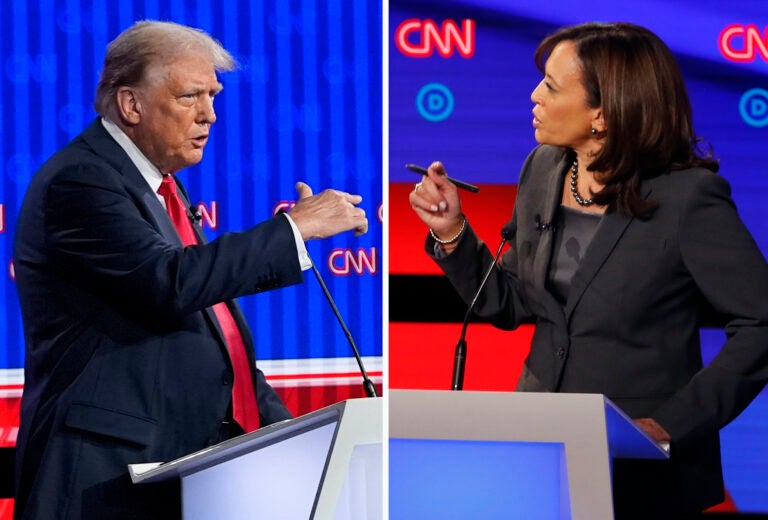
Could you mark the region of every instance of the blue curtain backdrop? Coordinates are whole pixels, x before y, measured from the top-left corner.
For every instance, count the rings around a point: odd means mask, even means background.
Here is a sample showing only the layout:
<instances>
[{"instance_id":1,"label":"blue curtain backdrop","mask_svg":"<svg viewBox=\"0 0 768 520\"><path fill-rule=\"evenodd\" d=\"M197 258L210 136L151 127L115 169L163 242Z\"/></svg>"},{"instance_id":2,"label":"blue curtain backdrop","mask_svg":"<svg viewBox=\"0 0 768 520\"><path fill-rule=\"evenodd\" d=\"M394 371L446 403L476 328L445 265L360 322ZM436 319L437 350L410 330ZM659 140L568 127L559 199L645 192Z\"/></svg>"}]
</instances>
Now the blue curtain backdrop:
<instances>
[{"instance_id":1,"label":"blue curtain backdrop","mask_svg":"<svg viewBox=\"0 0 768 520\"><path fill-rule=\"evenodd\" d=\"M238 60L240 69L220 76L225 88L214 104L218 114L202 163L180 174L194 203L202 203L205 230L211 240L222 232L241 230L271 217L277 205L295 200L294 182L304 180L317 192L330 187L361 194L370 224L369 234L356 238L351 233L321 242L310 242L309 248L364 356L381 356L381 223L378 217L382 198L381 145L381 2L352 2L343 0L175 1L40 0L36 1L3 1L0 10L0 55L3 64L0 85L0 293L0 370L23 367L23 337L11 267L15 218L31 177L40 165L94 119L93 98L107 43L140 19L168 20L201 28L219 40ZM240 299L255 336L260 360L351 357L349 346L310 271L301 286Z\"/></svg>"}]
</instances>

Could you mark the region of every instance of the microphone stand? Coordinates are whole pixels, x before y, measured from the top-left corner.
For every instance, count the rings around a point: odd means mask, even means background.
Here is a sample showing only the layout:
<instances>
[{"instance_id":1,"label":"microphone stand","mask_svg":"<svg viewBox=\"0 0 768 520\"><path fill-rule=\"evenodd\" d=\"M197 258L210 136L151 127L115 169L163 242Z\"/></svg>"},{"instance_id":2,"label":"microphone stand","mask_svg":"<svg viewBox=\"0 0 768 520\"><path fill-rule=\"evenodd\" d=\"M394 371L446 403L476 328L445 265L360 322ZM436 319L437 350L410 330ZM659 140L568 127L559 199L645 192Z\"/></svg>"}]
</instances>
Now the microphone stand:
<instances>
[{"instance_id":1,"label":"microphone stand","mask_svg":"<svg viewBox=\"0 0 768 520\"><path fill-rule=\"evenodd\" d=\"M486 272L466 312L461 331L460 337L457 343L455 351L452 380L452 391L463 391L463 385L467 351L467 346L465 337L472 311L481 293L501 254L503 247L514 235L514 225L510 223L504 226L502 230L502 240L492 262Z\"/></svg>"},{"instance_id":2,"label":"microphone stand","mask_svg":"<svg viewBox=\"0 0 768 520\"><path fill-rule=\"evenodd\" d=\"M363 363L362 358L351 334L344 321L320 273L316 267L314 262L307 251L307 255L310 261L312 269L319 284L347 338L359 367L361 373L363 378L363 387L367 397L377 397L375 386L368 376Z\"/></svg>"}]
</instances>

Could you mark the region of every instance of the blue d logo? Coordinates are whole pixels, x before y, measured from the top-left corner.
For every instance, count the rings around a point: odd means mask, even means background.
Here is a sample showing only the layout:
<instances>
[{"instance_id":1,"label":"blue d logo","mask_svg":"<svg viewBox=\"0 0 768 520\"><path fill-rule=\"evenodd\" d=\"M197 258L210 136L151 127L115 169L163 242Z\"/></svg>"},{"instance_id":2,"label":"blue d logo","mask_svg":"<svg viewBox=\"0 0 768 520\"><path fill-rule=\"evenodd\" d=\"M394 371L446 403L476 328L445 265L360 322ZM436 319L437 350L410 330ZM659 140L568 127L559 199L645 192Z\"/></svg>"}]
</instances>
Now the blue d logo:
<instances>
[{"instance_id":1,"label":"blue d logo","mask_svg":"<svg viewBox=\"0 0 768 520\"><path fill-rule=\"evenodd\" d=\"M454 106L454 98L452 93L446 86L439 83L429 83L421 88L417 94L416 103L417 109L420 115L428 121L437 122L444 120L449 117L453 110Z\"/></svg>"},{"instance_id":2,"label":"blue d logo","mask_svg":"<svg viewBox=\"0 0 768 520\"><path fill-rule=\"evenodd\" d=\"M757 88L753 88L744 93L741 98L739 104L739 111L741 116L748 125L755 127L763 127L768 126L768 90Z\"/></svg>"}]
</instances>

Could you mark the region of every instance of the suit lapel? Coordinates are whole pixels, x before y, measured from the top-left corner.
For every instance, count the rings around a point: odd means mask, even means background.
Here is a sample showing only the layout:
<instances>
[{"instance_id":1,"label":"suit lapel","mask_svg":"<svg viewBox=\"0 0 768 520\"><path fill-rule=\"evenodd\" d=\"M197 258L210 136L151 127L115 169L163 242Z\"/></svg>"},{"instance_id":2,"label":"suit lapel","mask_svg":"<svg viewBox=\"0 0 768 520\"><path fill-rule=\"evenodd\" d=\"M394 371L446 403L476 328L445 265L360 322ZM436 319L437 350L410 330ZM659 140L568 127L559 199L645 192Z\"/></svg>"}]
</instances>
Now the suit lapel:
<instances>
[{"instance_id":1,"label":"suit lapel","mask_svg":"<svg viewBox=\"0 0 768 520\"><path fill-rule=\"evenodd\" d=\"M570 321L571 315L585 292L614 249L617 243L634 217L621 214L609 208L604 215L590 243L578 268L572 278L565 309L566 320ZM651 193L650 183L645 182L642 188L643 197L647 198Z\"/></svg>"},{"instance_id":2,"label":"suit lapel","mask_svg":"<svg viewBox=\"0 0 768 520\"><path fill-rule=\"evenodd\" d=\"M154 225L167 240L182 248L183 244L166 211L160 203L156 195L147 188L141 194L141 200L151 216Z\"/></svg>"},{"instance_id":3,"label":"suit lapel","mask_svg":"<svg viewBox=\"0 0 768 520\"><path fill-rule=\"evenodd\" d=\"M531 193L532 200L543 201L540 213L535 213L537 220L541 223L550 225L554 222L557 209L560 204L564 179L563 171L566 166L565 157L547 173L547 182L542 184ZM551 227L545 230L538 230L539 238L533 266L533 274L534 286L545 291L546 281L552 250L554 233Z\"/></svg>"},{"instance_id":4,"label":"suit lapel","mask_svg":"<svg viewBox=\"0 0 768 520\"><path fill-rule=\"evenodd\" d=\"M227 351L227 346L224 334L221 328L219 321L216 317L213 307L206 307L204 311L222 347ZM186 189L176 176L172 175L177 187L177 192L185 207L190 207L191 205ZM199 244L206 244L208 241L202 230L201 226L196 222L192 222L192 227ZM242 324L238 321L238 317L232 309L232 302L225 302L233 315L240 331L242 337L244 337ZM174 234L178 237L178 233L174 230ZM229 356L226 356L228 361L229 362ZM166 219L170 222L170 218Z\"/></svg>"},{"instance_id":5,"label":"suit lapel","mask_svg":"<svg viewBox=\"0 0 768 520\"><path fill-rule=\"evenodd\" d=\"M589 285L610 254L632 218L613 212L606 212L596 231L594 236L587 249L578 268L572 278L565 309L566 320L570 320L570 316Z\"/></svg>"},{"instance_id":6,"label":"suit lapel","mask_svg":"<svg viewBox=\"0 0 768 520\"><path fill-rule=\"evenodd\" d=\"M182 246L181 241L167 213L158 199L156 194L152 191L144 178L125 152L104 128L98 117L83 133L82 137L95 152L123 176L126 188L132 195L149 222L153 225L164 238L175 245Z\"/></svg>"},{"instance_id":7,"label":"suit lapel","mask_svg":"<svg viewBox=\"0 0 768 520\"><path fill-rule=\"evenodd\" d=\"M157 196L151 189L144 178L122 148L109 134L98 118L83 132L82 137L97 154L124 176L126 188L133 196L147 219L167 241L182 247L182 242L165 209L160 202ZM226 342L212 308L208 307L204 311L217 339L226 352ZM208 242L197 225L193 225L199 242L202 244ZM179 182L175 179L180 189L182 200L186 200L186 192ZM229 356L225 356L228 363Z\"/></svg>"}]
</instances>

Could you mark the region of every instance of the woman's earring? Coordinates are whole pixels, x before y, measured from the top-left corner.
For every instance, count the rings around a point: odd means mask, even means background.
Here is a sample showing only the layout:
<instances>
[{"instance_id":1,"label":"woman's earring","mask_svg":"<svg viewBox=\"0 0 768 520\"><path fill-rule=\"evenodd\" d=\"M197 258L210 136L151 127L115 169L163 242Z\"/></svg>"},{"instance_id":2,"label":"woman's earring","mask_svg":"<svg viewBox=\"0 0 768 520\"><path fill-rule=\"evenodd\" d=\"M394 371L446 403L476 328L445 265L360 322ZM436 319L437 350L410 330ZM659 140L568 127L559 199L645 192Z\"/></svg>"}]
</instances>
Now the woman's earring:
<instances>
[{"instance_id":1,"label":"woman's earring","mask_svg":"<svg viewBox=\"0 0 768 520\"><path fill-rule=\"evenodd\" d=\"M591 133L592 135L596 135L598 132L596 128L591 128Z\"/></svg>"}]
</instances>

